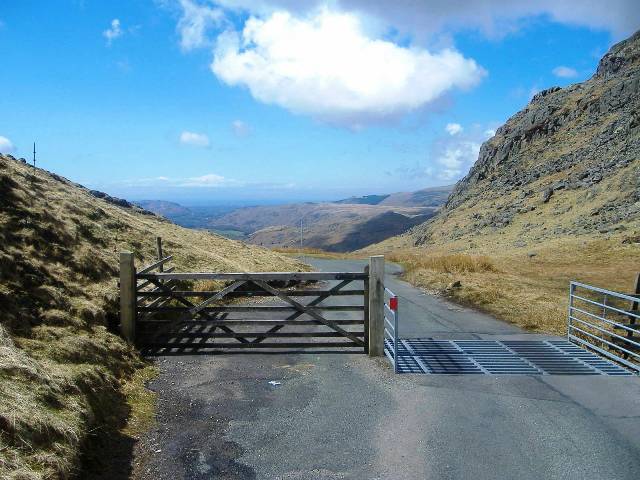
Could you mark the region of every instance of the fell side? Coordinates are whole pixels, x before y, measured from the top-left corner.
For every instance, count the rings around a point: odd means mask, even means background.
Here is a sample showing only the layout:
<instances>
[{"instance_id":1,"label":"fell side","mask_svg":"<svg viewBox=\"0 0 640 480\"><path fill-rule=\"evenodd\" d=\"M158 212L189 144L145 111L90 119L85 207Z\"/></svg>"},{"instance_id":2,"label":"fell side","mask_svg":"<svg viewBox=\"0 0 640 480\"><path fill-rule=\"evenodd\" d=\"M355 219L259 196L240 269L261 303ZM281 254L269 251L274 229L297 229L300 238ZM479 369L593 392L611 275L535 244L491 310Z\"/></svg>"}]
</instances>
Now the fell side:
<instances>
[{"instance_id":1,"label":"fell side","mask_svg":"<svg viewBox=\"0 0 640 480\"><path fill-rule=\"evenodd\" d=\"M557 87L538 93L526 108L513 116L482 147L477 161L465 178L458 182L442 210L432 219L403 235L365 249L366 253L383 252L406 266L408 278L416 284L489 311L504 319L536 331L563 333L565 329L568 280L576 279L625 292L629 291L640 268L640 37L639 33L614 46L602 59L594 76L586 82L561 89ZM467 268L480 257L487 257L493 268L486 269Z\"/></svg>"},{"instance_id":2,"label":"fell side","mask_svg":"<svg viewBox=\"0 0 640 480\"><path fill-rule=\"evenodd\" d=\"M163 239L166 251L174 255L174 263L181 270L245 271L300 270L304 265L280 254L206 233L182 228L120 200L87 189L49 172L31 167L7 155L0 158L0 351L0 477L10 479L57 479L81 474L93 478L114 478L101 462L106 456L90 454L97 445L124 459L123 470L131 467L125 462L134 442L131 425L126 426L132 403L126 399L122 387L144 364L133 349L109 330L117 323L117 296L116 281L119 251L133 251L139 264L150 263L154 257L154 237L159 234ZM143 423L149 412L133 419Z\"/></svg>"}]
</instances>

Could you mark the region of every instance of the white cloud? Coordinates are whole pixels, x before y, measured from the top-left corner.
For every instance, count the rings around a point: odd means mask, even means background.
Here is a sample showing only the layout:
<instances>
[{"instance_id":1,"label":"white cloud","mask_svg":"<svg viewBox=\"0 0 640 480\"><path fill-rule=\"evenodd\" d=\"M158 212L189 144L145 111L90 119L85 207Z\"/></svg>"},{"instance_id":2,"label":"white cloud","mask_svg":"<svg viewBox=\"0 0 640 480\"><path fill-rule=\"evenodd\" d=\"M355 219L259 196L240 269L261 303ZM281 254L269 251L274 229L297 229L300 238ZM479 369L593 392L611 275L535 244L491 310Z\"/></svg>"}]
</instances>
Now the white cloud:
<instances>
[{"instance_id":1,"label":"white cloud","mask_svg":"<svg viewBox=\"0 0 640 480\"><path fill-rule=\"evenodd\" d=\"M142 178L124 181L118 183L119 186L132 187L162 187L166 188L201 187L219 188L224 187L241 187L245 183L216 174L210 173L201 176L182 178L173 178L162 176L147 178Z\"/></svg>"},{"instance_id":2,"label":"white cloud","mask_svg":"<svg viewBox=\"0 0 640 480\"><path fill-rule=\"evenodd\" d=\"M562 78L572 78L577 76L578 74L576 70L572 68L565 66L558 66L552 70L552 73L556 76Z\"/></svg>"},{"instance_id":3,"label":"white cloud","mask_svg":"<svg viewBox=\"0 0 640 480\"><path fill-rule=\"evenodd\" d=\"M533 85L528 91L528 100L530 101L536 94L540 93L541 90L537 85Z\"/></svg>"},{"instance_id":4,"label":"white cloud","mask_svg":"<svg viewBox=\"0 0 640 480\"><path fill-rule=\"evenodd\" d=\"M431 150L430 163L431 170L435 178L442 182L450 183L459 179L465 175L477 160L480 148L483 143L495 135L496 122L491 122L483 125L475 123L470 125L464 130L454 135L448 134L443 134L435 140Z\"/></svg>"},{"instance_id":5,"label":"white cloud","mask_svg":"<svg viewBox=\"0 0 640 480\"><path fill-rule=\"evenodd\" d=\"M233 131L236 136L241 137L247 136L250 132L250 128L248 124L240 120L235 120L231 123L231 127Z\"/></svg>"},{"instance_id":6,"label":"white cloud","mask_svg":"<svg viewBox=\"0 0 640 480\"><path fill-rule=\"evenodd\" d=\"M335 0L330 3L343 11L356 12L376 21L384 27L393 27L403 33L418 38L428 39L445 31L476 30L489 37L500 37L523 28L526 20L544 15L554 22L608 31L619 39L634 33L640 24L640 11L637 0L584 0L580 1L544 0L450 0L445 2L441 0L357 0ZM327 0L216 0L217 4L230 9L240 9L262 16L284 9L303 15L327 3Z\"/></svg>"},{"instance_id":7,"label":"white cloud","mask_svg":"<svg viewBox=\"0 0 640 480\"><path fill-rule=\"evenodd\" d=\"M445 128L446 132L450 135L453 136L463 131L463 127L460 124L456 123L448 123Z\"/></svg>"},{"instance_id":8,"label":"white cloud","mask_svg":"<svg viewBox=\"0 0 640 480\"><path fill-rule=\"evenodd\" d=\"M229 186L233 184L237 185L237 183L229 180L222 176L215 174L208 174L197 177L188 178L179 182L177 186L184 187L218 187Z\"/></svg>"},{"instance_id":9,"label":"white cloud","mask_svg":"<svg viewBox=\"0 0 640 480\"><path fill-rule=\"evenodd\" d=\"M464 141L451 145L447 146L441 154L437 157L436 161L441 167L438 176L441 180L446 181L456 180L466 173L477 159L481 144L473 141Z\"/></svg>"},{"instance_id":10,"label":"white cloud","mask_svg":"<svg viewBox=\"0 0 640 480\"><path fill-rule=\"evenodd\" d=\"M121 28L120 20L116 18L111 21L111 26L107 30L103 31L103 35L107 40L107 44L110 46L113 41L121 36L123 32Z\"/></svg>"},{"instance_id":11,"label":"white cloud","mask_svg":"<svg viewBox=\"0 0 640 480\"><path fill-rule=\"evenodd\" d=\"M187 51L205 46L211 46L212 42L207 36L209 30L213 27L219 25L224 18L224 12L220 9L200 5L190 0L180 0L180 4L183 12L177 26L177 29L180 35L180 44L183 50Z\"/></svg>"},{"instance_id":12,"label":"white cloud","mask_svg":"<svg viewBox=\"0 0 640 480\"><path fill-rule=\"evenodd\" d=\"M0 153L12 153L15 151L15 147L11 141L6 137L2 136L0 136Z\"/></svg>"},{"instance_id":13,"label":"white cloud","mask_svg":"<svg viewBox=\"0 0 640 480\"><path fill-rule=\"evenodd\" d=\"M183 131L180 136L180 143L187 145L195 146L200 147L209 147L210 143L208 136L204 134L186 131Z\"/></svg>"},{"instance_id":14,"label":"white cloud","mask_svg":"<svg viewBox=\"0 0 640 480\"><path fill-rule=\"evenodd\" d=\"M355 126L362 122L387 118L426 106L454 88L469 88L477 84L485 73L473 60L465 58L455 50L447 49L434 53L415 47L401 47L389 41L367 37L356 15L332 12L324 8L307 18L297 18L284 11L276 12L264 20L254 17L248 19L241 33L228 31L219 37L211 67L213 72L228 85L247 86L254 98L265 103L276 104L296 113L308 114L327 121Z\"/></svg>"}]
</instances>

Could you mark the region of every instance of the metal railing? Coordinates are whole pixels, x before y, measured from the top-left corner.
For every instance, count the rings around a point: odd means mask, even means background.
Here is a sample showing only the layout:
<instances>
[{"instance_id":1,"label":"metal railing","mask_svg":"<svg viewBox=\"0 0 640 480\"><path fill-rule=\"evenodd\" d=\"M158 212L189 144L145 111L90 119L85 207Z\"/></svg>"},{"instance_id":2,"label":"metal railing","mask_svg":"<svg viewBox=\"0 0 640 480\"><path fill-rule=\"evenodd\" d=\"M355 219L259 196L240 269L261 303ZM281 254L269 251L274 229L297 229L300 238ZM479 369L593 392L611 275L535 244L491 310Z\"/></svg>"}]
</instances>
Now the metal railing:
<instances>
[{"instance_id":1,"label":"metal railing","mask_svg":"<svg viewBox=\"0 0 640 480\"><path fill-rule=\"evenodd\" d=\"M567 330L567 336L568 340L592 350L627 367L640 373L640 313L638 306L640 295L634 294L624 294L572 281L570 285Z\"/></svg>"},{"instance_id":2,"label":"metal railing","mask_svg":"<svg viewBox=\"0 0 640 480\"><path fill-rule=\"evenodd\" d=\"M398 373L399 369L397 358L398 346L398 297L392 291L385 287L384 296L384 334L385 344L384 352L394 367L394 373Z\"/></svg>"}]
</instances>

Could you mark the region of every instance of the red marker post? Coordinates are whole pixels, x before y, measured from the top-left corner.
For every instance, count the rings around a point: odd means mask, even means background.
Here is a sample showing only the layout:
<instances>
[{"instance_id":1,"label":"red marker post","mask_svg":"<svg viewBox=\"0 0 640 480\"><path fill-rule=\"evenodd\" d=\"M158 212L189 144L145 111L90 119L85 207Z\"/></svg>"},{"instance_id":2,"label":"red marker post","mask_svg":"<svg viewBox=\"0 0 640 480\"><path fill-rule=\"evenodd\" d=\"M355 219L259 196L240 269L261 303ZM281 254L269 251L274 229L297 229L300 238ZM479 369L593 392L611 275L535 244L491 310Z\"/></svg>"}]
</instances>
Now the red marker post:
<instances>
[{"instance_id":1,"label":"red marker post","mask_svg":"<svg viewBox=\"0 0 640 480\"><path fill-rule=\"evenodd\" d=\"M392 296L394 297L390 297L389 302L389 307L392 311L397 312L398 306L398 297L396 296Z\"/></svg>"}]
</instances>

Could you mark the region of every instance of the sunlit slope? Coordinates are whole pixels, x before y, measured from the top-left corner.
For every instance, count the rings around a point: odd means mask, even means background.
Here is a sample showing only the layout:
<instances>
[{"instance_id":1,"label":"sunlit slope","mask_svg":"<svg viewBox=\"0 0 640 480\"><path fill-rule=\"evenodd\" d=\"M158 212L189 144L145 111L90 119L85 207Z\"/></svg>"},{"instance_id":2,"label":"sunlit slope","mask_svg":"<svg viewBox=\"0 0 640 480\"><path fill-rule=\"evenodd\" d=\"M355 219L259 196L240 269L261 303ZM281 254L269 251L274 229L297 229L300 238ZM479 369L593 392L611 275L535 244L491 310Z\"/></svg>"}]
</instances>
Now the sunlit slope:
<instances>
[{"instance_id":1,"label":"sunlit slope","mask_svg":"<svg viewBox=\"0 0 640 480\"><path fill-rule=\"evenodd\" d=\"M139 265L153 260L155 236L163 237L165 251L174 255L174 263L179 270L244 271L296 270L304 267L295 261L270 251L201 232L185 229L139 209L118 206L96 197L83 187L43 170L37 170L9 156L0 157L0 478L65 478L79 467L82 449L110 429L117 429L128 413L120 388L121 382L141 364L135 352L115 335L108 332L107 325L117 322L117 298L116 281L119 251L134 251Z\"/></svg>"},{"instance_id":2,"label":"sunlit slope","mask_svg":"<svg viewBox=\"0 0 640 480\"><path fill-rule=\"evenodd\" d=\"M602 59L594 76L586 82L563 88L552 88L537 94L526 108L513 116L481 148L478 160L465 178L458 182L442 210L434 218L404 234L368 248L367 252L388 252L408 266L413 281L428 288L445 291L452 296L532 329L559 332L564 331L566 292L569 279L577 279L629 292L640 266L640 32L630 38L614 46ZM495 268L488 271L471 271L455 267L444 270L433 266L443 264L427 258L452 255L489 256ZM457 280L461 280L462 287L446 288Z\"/></svg>"}]
</instances>

